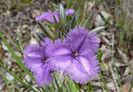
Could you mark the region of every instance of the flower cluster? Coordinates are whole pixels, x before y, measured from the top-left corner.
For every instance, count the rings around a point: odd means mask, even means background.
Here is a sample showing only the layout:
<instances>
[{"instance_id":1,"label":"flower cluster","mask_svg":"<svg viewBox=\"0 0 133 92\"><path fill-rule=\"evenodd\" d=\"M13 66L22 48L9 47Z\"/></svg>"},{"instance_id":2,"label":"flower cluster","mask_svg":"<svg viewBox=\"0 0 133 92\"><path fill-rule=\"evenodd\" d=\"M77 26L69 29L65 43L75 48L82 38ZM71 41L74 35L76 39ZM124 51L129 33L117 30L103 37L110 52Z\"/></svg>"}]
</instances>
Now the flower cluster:
<instances>
[{"instance_id":1,"label":"flower cluster","mask_svg":"<svg viewBox=\"0 0 133 92\"><path fill-rule=\"evenodd\" d=\"M36 17L35 20L38 21L47 21L47 22L55 24L55 23L59 23L60 17L59 11L53 11L55 12L49 11L47 12L46 12L41 15ZM65 12L66 17L67 16L70 16L74 14L75 11L72 9L67 9Z\"/></svg>"},{"instance_id":2,"label":"flower cluster","mask_svg":"<svg viewBox=\"0 0 133 92\"><path fill-rule=\"evenodd\" d=\"M64 40L60 39L54 40L54 41L46 37L43 41L41 41L38 43L32 43L27 46L24 51L24 60L23 60L28 69L33 73L35 77L37 82L40 86L45 85L49 85L52 80L52 73L55 72L62 72L66 74L73 80L77 83L84 84L86 83L97 75L100 69L99 68L98 64L99 64L96 58L96 54L98 50L100 40L99 39L96 34L96 33L90 31L90 32L86 29L82 27L78 26L73 29L71 29L69 33L67 35ZM48 21L52 21L50 22L55 23L55 21L51 20L50 15L47 20ZM70 15L74 12L70 11L72 12L66 12L66 15ZM42 16L36 18L39 20L39 18L42 18ZM42 14L46 16L48 14ZM43 17L43 19L45 19L47 17ZM58 22L58 17L57 20Z\"/></svg>"}]
</instances>

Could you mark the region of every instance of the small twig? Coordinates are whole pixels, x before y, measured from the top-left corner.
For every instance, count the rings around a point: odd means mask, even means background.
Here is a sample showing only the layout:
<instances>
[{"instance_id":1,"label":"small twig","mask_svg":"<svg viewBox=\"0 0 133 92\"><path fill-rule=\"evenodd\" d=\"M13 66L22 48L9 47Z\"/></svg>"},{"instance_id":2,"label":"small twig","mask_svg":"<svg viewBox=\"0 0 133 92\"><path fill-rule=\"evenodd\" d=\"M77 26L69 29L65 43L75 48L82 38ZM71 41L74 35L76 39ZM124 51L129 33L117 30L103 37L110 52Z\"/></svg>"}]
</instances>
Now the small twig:
<instances>
[{"instance_id":1,"label":"small twig","mask_svg":"<svg viewBox=\"0 0 133 92\"><path fill-rule=\"evenodd\" d=\"M109 66L112 76L114 84L116 88L117 92L120 92L119 89L115 76L114 72L112 68L112 62L113 61L109 62Z\"/></svg>"}]
</instances>

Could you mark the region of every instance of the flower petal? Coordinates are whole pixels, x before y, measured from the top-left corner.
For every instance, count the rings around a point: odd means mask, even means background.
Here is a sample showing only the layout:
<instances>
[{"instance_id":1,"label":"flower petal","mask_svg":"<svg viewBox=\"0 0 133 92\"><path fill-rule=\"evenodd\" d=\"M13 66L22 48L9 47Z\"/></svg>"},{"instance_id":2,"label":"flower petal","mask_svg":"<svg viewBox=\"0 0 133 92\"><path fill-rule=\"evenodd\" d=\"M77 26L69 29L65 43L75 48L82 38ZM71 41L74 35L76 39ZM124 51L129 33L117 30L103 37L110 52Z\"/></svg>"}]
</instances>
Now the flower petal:
<instances>
[{"instance_id":1,"label":"flower petal","mask_svg":"<svg viewBox=\"0 0 133 92\"><path fill-rule=\"evenodd\" d=\"M49 85L52 80L51 72L51 68L49 66L45 65L37 69L34 73L36 80L36 81L39 86L48 85Z\"/></svg>"},{"instance_id":2,"label":"flower petal","mask_svg":"<svg viewBox=\"0 0 133 92\"><path fill-rule=\"evenodd\" d=\"M71 66L71 57L69 56L55 56L54 58L53 56L53 60L52 63L54 67L54 70L60 72L67 73L67 70L68 72Z\"/></svg>"},{"instance_id":3,"label":"flower petal","mask_svg":"<svg viewBox=\"0 0 133 92\"><path fill-rule=\"evenodd\" d=\"M93 54L97 52L99 45L100 40L98 38L95 33L90 32L86 32L89 31L82 27L77 27L73 29L72 29L68 35L66 39L67 45L68 43L70 48L71 46L71 49L75 50L81 55L85 55L89 53L89 54Z\"/></svg>"},{"instance_id":4,"label":"flower petal","mask_svg":"<svg viewBox=\"0 0 133 92\"><path fill-rule=\"evenodd\" d=\"M38 44L31 44L27 46L24 51L24 60L23 60L28 69L31 69L29 70L33 72L36 71L43 63L41 61L42 57L46 56L45 55L45 46L41 45L40 47Z\"/></svg>"},{"instance_id":5,"label":"flower petal","mask_svg":"<svg viewBox=\"0 0 133 92\"><path fill-rule=\"evenodd\" d=\"M43 65L41 61L40 62L40 58L37 58L24 56L24 63L28 69L32 72L36 71L37 69Z\"/></svg>"},{"instance_id":6,"label":"flower petal","mask_svg":"<svg viewBox=\"0 0 133 92\"><path fill-rule=\"evenodd\" d=\"M36 17L35 20L38 21L42 21L42 20L52 23L58 23L59 21L59 13L57 11L53 12L50 11L46 12L41 15Z\"/></svg>"},{"instance_id":7,"label":"flower petal","mask_svg":"<svg viewBox=\"0 0 133 92\"><path fill-rule=\"evenodd\" d=\"M72 62L70 71L68 71L70 76L74 81L78 83L85 84L86 83L94 77L94 74L95 76L98 72L97 68L98 69L100 68L97 67L97 63L94 63L96 62L91 60L96 60L92 58L94 57L89 57L89 58L82 56L78 57L77 59L73 59ZM93 59L88 59L91 58Z\"/></svg>"},{"instance_id":8,"label":"flower petal","mask_svg":"<svg viewBox=\"0 0 133 92\"><path fill-rule=\"evenodd\" d=\"M44 56L45 52L45 47L42 43L41 45L37 44L29 44L25 49L23 53L25 53L23 54L29 57L35 57L40 58Z\"/></svg>"},{"instance_id":9,"label":"flower petal","mask_svg":"<svg viewBox=\"0 0 133 92\"><path fill-rule=\"evenodd\" d=\"M71 54L71 51L67 48L65 43L63 43L65 42L60 39L58 39L53 42L49 39L45 39L45 42L47 46L46 49L46 51L50 57L60 56L69 55Z\"/></svg>"},{"instance_id":10,"label":"flower petal","mask_svg":"<svg viewBox=\"0 0 133 92\"><path fill-rule=\"evenodd\" d=\"M36 79L37 84L41 86L44 85L48 85L51 81L52 80L51 73L51 68L52 66L50 65L48 60L49 60L51 59L43 60L43 58L47 57L45 50L45 46L46 47L44 43L45 42L41 42L37 44L31 44L26 47L24 51L24 60L23 58L24 63L28 69L32 72L33 72L34 75Z\"/></svg>"},{"instance_id":11,"label":"flower petal","mask_svg":"<svg viewBox=\"0 0 133 92\"><path fill-rule=\"evenodd\" d=\"M66 16L70 16L74 14L76 12L72 9L67 9L65 12Z\"/></svg>"},{"instance_id":12,"label":"flower petal","mask_svg":"<svg viewBox=\"0 0 133 92\"><path fill-rule=\"evenodd\" d=\"M68 48L63 47L61 48L59 48L54 51L53 54L54 57L59 56L63 56L70 55L71 54L70 50L66 49Z\"/></svg>"},{"instance_id":13,"label":"flower petal","mask_svg":"<svg viewBox=\"0 0 133 92\"><path fill-rule=\"evenodd\" d=\"M63 72L67 70L68 69L69 69L71 61L71 52L67 47L66 49L66 45L62 40L58 39L53 43L52 44L51 40L47 39L45 39L45 41L47 45L46 51L51 58L52 58L50 62L54 67L54 70L58 71L62 71ZM48 43L50 44L47 44Z\"/></svg>"}]
</instances>

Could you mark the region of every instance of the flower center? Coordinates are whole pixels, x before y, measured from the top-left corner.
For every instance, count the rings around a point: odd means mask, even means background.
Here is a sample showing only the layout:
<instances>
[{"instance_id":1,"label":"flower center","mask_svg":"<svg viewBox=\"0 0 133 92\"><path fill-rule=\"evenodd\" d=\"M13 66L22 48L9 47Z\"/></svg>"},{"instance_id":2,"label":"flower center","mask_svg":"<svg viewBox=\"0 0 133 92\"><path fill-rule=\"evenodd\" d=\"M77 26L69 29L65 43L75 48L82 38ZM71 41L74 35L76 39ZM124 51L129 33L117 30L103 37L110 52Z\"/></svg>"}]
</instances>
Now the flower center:
<instances>
[{"instance_id":1,"label":"flower center","mask_svg":"<svg viewBox=\"0 0 133 92\"><path fill-rule=\"evenodd\" d=\"M79 55L77 51L73 51L72 54L75 58L76 57Z\"/></svg>"},{"instance_id":2,"label":"flower center","mask_svg":"<svg viewBox=\"0 0 133 92\"><path fill-rule=\"evenodd\" d=\"M41 62L44 63L45 63L48 58L48 57L45 56L41 58Z\"/></svg>"}]
</instances>

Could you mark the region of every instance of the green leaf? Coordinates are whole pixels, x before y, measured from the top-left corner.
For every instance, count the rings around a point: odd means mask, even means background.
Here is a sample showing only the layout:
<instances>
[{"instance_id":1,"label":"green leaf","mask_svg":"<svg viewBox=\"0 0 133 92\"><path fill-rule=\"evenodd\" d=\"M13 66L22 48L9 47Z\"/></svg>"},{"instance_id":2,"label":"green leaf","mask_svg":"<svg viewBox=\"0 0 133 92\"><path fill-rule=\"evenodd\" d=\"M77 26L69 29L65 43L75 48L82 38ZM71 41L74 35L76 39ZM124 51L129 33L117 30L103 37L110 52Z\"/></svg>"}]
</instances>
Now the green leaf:
<instances>
[{"instance_id":1,"label":"green leaf","mask_svg":"<svg viewBox=\"0 0 133 92\"><path fill-rule=\"evenodd\" d=\"M70 21L71 27L72 28L74 28L76 25L77 21L77 17L75 16L73 16L71 22Z\"/></svg>"},{"instance_id":2,"label":"green leaf","mask_svg":"<svg viewBox=\"0 0 133 92\"><path fill-rule=\"evenodd\" d=\"M69 79L68 81L69 89L70 87L69 91L70 90L69 92L79 92L77 88L76 87L76 86L73 81Z\"/></svg>"},{"instance_id":3,"label":"green leaf","mask_svg":"<svg viewBox=\"0 0 133 92\"><path fill-rule=\"evenodd\" d=\"M38 23L40 27L43 31L45 35L54 40L55 38L55 34L47 27L49 26L43 25L40 23Z\"/></svg>"},{"instance_id":4,"label":"green leaf","mask_svg":"<svg viewBox=\"0 0 133 92\"><path fill-rule=\"evenodd\" d=\"M91 14L87 17L89 18L85 19L84 23L83 24L84 27L88 26L88 22L91 20L95 13L95 11L91 12Z\"/></svg>"},{"instance_id":5,"label":"green leaf","mask_svg":"<svg viewBox=\"0 0 133 92\"><path fill-rule=\"evenodd\" d=\"M131 85L130 88L128 92L131 92L133 87L133 81L131 81Z\"/></svg>"},{"instance_id":6,"label":"green leaf","mask_svg":"<svg viewBox=\"0 0 133 92\"><path fill-rule=\"evenodd\" d=\"M65 10L62 4L60 4L59 7L59 13L61 24L63 24L67 21L66 20Z\"/></svg>"},{"instance_id":7,"label":"green leaf","mask_svg":"<svg viewBox=\"0 0 133 92\"><path fill-rule=\"evenodd\" d=\"M98 34L102 32L103 30L104 32L106 27L105 26L101 26L96 28L90 31L95 32Z\"/></svg>"},{"instance_id":8,"label":"green leaf","mask_svg":"<svg viewBox=\"0 0 133 92\"><path fill-rule=\"evenodd\" d=\"M73 0L67 0L67 8L70 8L71 7L73 3L72 4Z\"/></svg>"},{"instance_id":9,"label":"green leaf","mask_svg":"<svg viewBox=\"0 0 133 92\"><path fill-rule=\"evenodd\" d=\"M88 91L89 92L94 92L94 90L90 82L89 82L87 86L86 84Z\"/></svg>"}]
</instances>

